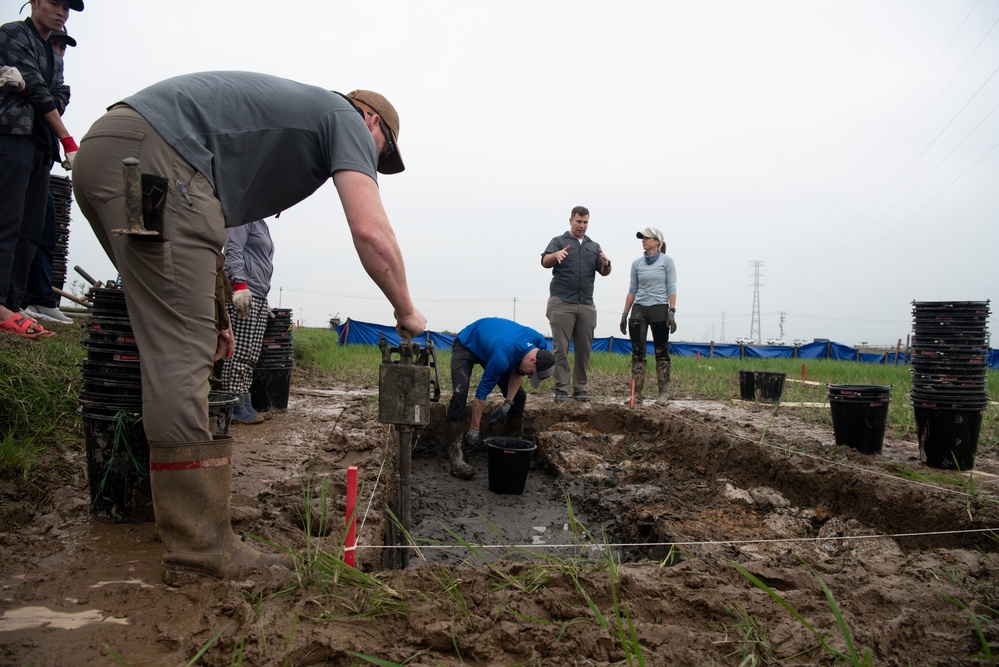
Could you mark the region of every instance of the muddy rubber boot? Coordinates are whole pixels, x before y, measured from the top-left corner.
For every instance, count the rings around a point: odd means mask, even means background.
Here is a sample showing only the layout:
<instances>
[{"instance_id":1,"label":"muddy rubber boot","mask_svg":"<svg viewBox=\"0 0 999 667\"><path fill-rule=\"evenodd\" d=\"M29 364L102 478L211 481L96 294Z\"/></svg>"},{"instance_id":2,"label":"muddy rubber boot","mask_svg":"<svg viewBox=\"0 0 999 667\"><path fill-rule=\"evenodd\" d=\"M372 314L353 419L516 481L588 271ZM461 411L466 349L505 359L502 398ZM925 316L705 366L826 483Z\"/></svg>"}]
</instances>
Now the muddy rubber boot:
<instances>
[{"instance_id":1,"label":"muddy rubber boot","mask_svg":"<svg viewBox=\"0 0 999 667\"><path fill-rule=\"evenodd\" d=\"M249 393L238 394L238 399L234 406L231 422L245 424L256 424L261 423L266 420L261 414L255 411L252 405Z\"/></svg>"},{"instance_id":2,"label":"muddy rubber boot","mask_svg":"<svg viewBox=\"0 0 999 667\"><path fill-rule=\"evenodd\" d=\"M252 572L278 564L291 570L294 564L291 555L264 553L242 542L232 531L230 506L232 438L220 436L209 442L167 444L150 442L150 480L157 531L166 548L163 558L164 582L174 587L206 576L221 579L242 579Z\"/></svg>"},{"instance_id":3,"label":"muddy rubber boot","mask_svg":"<svg viewBox=\"0 0 999 667\"><path fill-rule=\"evenodd\" d=\"M632 366L631 376L634 381L634 396L636 401L640 401L644 388L646 373L646 363L643 359L641 362L633 361Z\"/></svg>"},{"instance_id":4,"label":"muddy rubber boot","mask_svg":"<svg viewBox=\"0 0 999 667\"><path fill-rule=\"evenodd\" d=\"M454 476L465 480L473 478L475 473L474 469L465 461L463 449L461 424L454 422L445 422L445 438L447 450L450 462L450 473Z\"/></svg>"},{"instance_id":5,"label":"muddy rubber boot","mask_svg":"<svg viewBox=\"0 0 999 667\"><path fill-rule=\"evenodd\" d=\"M664 404L668 403L667 394L667 388L670 380L671 370L671 361L668 356L663 359L656 359L656 366L657 381L659 392L656 402L658 404Z\"/></svg>"}]
</instances>

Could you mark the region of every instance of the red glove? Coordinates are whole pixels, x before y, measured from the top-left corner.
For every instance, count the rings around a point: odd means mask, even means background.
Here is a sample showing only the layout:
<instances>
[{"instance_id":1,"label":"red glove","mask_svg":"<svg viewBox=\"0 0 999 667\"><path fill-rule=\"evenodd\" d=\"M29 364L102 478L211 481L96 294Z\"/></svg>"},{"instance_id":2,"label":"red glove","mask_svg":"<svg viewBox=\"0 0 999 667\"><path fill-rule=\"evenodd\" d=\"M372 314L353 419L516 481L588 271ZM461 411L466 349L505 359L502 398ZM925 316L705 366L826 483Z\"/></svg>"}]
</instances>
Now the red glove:
<instances>
[{"instance_id":1,"label":"red glove","mask_svg":"<svg viewBox=\"0 0 999 667\"><path fill-rule=\"evenodd\" d=\"M73 137L71 135L60 139L65 155L65 159L62 163L63 168L68 171L72 169L76 153L78 151L78 147Z\"/></svg>"}]
</instances>

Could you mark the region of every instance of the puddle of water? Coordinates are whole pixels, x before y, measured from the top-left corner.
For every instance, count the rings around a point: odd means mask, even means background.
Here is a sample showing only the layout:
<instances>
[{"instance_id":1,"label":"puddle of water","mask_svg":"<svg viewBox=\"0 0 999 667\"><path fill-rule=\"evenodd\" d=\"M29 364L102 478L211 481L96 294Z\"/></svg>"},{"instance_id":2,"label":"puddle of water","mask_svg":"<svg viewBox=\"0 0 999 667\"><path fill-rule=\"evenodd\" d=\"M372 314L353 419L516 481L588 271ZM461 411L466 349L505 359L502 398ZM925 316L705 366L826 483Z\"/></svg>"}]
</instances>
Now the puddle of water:
<instances>
[{"instance_id":1,"label":"puddle of water","mask_svg":"<svg viewBox=\"0 0 999 667\"><path fill-rule=\"evenodd\" d=\"M127 619L106 616L99 610L95 609L78 612L61 612L39 606L30 606L22 608L7 610L0 617L0 632L8 632L41 627L71 630L95 623L108 623L122 625L129 625Z\"/></svg>"}]
</instances>

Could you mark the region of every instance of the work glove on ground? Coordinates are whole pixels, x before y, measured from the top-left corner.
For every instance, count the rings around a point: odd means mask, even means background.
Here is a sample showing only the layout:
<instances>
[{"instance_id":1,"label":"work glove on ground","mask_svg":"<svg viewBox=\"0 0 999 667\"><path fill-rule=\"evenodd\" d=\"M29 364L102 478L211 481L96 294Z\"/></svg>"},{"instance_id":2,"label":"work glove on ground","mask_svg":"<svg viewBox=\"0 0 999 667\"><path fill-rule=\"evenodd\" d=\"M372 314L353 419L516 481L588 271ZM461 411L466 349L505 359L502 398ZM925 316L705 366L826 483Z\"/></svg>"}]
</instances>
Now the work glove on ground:
<instances>
[{"instance_id":1,"label":"work glove on ground","mask_svg":"<svg viewBox=\"0 0 999 667\"><path fill-rule=\"evenodd\" d=\"M489 423L492 427L496 425L505 417L506 417L512 406L512 402L509 400L505 400L503 405L498 409Z\"/></svg>"},{"instance_id":2,"label":"work glove on ground","mask_svg":"<svg viewBox=\"0 0 999 667\"><path fill-rule=\"evenodd\" d=\"M20 72L16 67L8 66L2 66L0 69L0 91L19 91L24 90L25 86L24 80Z\"/></svg>"},{"instance_id":3,"label":"work glove on ground","mask_svg":"<svg viewBox=\"0 0 999 667\"><path fill-rule=\"evenodd\" d=\"M677 328L677 324L675 318L675 308L671 308L668 312L668 319L669 329L671 334L675 332Z\"/></svg>"},{"instance_id":4,"label":"work glove on ground","mask_svg":"<svg viewBox=\"0 0 999 667\"><path fill-rule=\"evenodd\" d=\"M77 144L72 136L68 136L61 139L60 140L65 153L65 160L61 163L63 168L68 171L72 170L75 158L78 148Z\"/></svg>"},{"instance_id":5,"label":"work glove on ground","mask_svg":"<svg viewBox=\"0 0 999 667\"><path fill-rule=\"evenodd\" d=\"M250 317L253 309L253 298L246 282L233 281L233 294L232 299L233 307L238 316L245 319Z\"/></svg>"},{"instance_id":6,"label":"work glove on ground","mask_svg":"<svg viewBox=\"0 0 999 667\"><path fill-rule=\"evenodd\" d=\"M624 312L621 317L620 326L620 330L623 335L627 335L627 322L628 314Z\"/></svg>"},{"instance_id":7,"label":"work glove on ground","mask_svg":"<svg viewBox=\"0 0 999 667\"><path fill-rule=\"evenodd\" d=\"M478 443L479 439L479 430L470 428L464 437L464 444L469 447L474 447Z\"/></svg>"}]
</instances>

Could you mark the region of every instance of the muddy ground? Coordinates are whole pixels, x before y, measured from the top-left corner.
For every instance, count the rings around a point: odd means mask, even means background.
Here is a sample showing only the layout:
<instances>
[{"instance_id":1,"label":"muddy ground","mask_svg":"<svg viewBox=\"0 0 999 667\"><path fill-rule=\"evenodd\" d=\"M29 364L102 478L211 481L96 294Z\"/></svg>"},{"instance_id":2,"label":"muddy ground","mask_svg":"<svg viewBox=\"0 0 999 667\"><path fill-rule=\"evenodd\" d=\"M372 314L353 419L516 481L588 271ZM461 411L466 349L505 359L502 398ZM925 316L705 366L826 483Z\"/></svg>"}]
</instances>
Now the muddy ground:
<instances>
[{"instance_id":1,"label":"muddy ground","mask_svg":"<svg viewBox=\"0 0 999 667\"><path fill-rule=\"evenodd\" d=\"M547 393L529 396L527 434L539 447L523 495L499 495L489 491L487 448L472 453L476 479L462 482L447 475L438 432L444 406L434 406L432 426L419 435L413 454L412 532L421 549L409 551L407 569L386 569L385 511L394 491L396 431L378 423L374 392L344 385L307 386L296 378L288 411L260 425L231 427L237 440L232 500L235 531L259 536L302 557L299 576L272 571L242 582L203 581L172 589L161 582L161 547L152 524L111 524L92 519L83 446L63 453L57 474L41 481L0 483L0 664L7 665L579 665L835 664L832 650L850 653L832 610L839 609L855 650L879 665L988 665L983 640L995 654L999 543L988 529L999 528L999 462L980 455L971 475L924 468L915 442L887 440L881 457L835 447L831 429L804 418L804 408L676 399L668 405L627 406L612 400L555 405ZM323 579L321 564L340 553L347 466L358 466L361 483L358 564L365 577L332 566L338 580ZM787 610L736 568L755 576L794 609ZM829 650L795 618L797 613L813 628Z\"/></svg>"}]
</instances>

